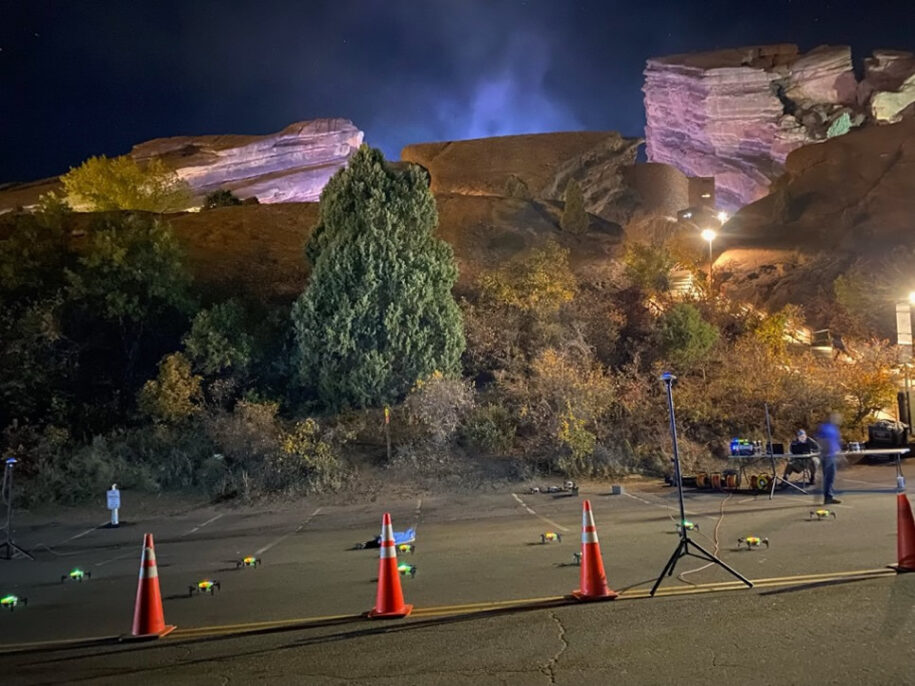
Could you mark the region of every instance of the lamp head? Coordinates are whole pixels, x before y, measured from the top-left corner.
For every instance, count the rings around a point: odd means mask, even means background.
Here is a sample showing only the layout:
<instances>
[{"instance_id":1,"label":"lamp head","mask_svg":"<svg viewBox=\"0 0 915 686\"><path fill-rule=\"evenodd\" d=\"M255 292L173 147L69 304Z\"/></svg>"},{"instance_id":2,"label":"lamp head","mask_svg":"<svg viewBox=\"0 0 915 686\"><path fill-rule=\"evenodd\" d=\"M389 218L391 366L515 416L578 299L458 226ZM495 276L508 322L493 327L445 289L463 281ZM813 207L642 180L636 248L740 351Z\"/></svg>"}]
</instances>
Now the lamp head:
<instances>
[{"instance_id":1,"label":"lamp head","mask_svg":"<svg viewBox=\"0 0 915 686\"><path fill-rule=\"evenodd\" d=\"M915 291L913 291L909 293L908 297L909 303L915 305Z\"/></svg>"},{"instance_id":2,"label":"lamp head","mask_svg":"<svg viewBox=\"0 0 915 686\"><path fill-rule=\"evenodd\" d=\"M708 242L712 242L717 236L717 233L712 229L707 228L702 230L701 235L702 239Z\"/></svg>"},{"instance_id":3,"label":"lamp head","mask_svg":"<svg viewBox=\"0 0 915 686\"><path fill-rule=\"evenodd\" d=\"M11 466L17 463L19 461L15 458L11 457L5 460L5 463L10 466Z\"/></svg>"},{"instance_id":4,"label":"lamp head","mask_svg":"<svg viewBox=\"0 0 915 686\"><path fill-rule=\"evenodd\" d=\"M667 383L672 383L676 382L677 378L672 372L665 371L661 374L660 379Z\"/></svg>"}]
</instances>

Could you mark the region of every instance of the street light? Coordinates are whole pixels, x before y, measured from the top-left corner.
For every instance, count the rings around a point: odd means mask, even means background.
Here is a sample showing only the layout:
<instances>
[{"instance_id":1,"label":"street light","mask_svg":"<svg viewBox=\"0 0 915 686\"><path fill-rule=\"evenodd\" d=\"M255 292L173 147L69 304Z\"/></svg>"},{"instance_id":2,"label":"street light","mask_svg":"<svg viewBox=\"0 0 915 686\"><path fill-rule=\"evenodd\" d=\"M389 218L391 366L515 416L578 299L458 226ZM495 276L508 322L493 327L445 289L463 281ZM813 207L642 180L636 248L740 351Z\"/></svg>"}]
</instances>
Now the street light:
<instances>
[{"instance_id":1,"label":"street light","mask_svg":"<svg viewBox=\"0 0 915 686\"><path fill-rule=\"evenodd\" d=\"M711 289L712 279L713 249L712 245L714 240L717 236L717 234L713 229L707 228L701 231L701 235L702 239L707 241L709 245L709 255L708 276L709 286Z\"/></svg>"},{"instance_id":2,"label":"street light","mask_svg":"<svg viewBox=\"0 0 915 686\"><path fill-rule=\"evenodd\" d=\"M728 221L729 217L728 213L724 211L719 211L717 214L717 218L718 220L722 225Z\"/></svg>"}]
</instances>

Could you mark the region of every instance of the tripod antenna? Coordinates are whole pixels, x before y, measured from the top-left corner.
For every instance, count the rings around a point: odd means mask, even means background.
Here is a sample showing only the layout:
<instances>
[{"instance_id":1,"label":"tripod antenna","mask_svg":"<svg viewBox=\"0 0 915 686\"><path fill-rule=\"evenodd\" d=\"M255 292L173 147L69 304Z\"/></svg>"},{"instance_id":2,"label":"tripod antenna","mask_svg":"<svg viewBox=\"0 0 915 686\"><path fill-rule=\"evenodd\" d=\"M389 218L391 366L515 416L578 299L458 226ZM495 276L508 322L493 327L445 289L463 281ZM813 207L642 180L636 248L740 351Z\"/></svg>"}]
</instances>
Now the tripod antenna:
<instances>
[{"instance_id":1,"label":"tripod antenna","mask_svg":"<svg viewBox=\"0 0 915 686\"><path fill-rule=\"evenodd\" d=\"M770 415L768 403L764 403L767 438L767 445L766 454L770 459L773 477L770 490L769 499L773 499L777 484L781 482L807 495L806 490L782 476L779 476L776 463L776 458L774 452L774 446L772 442Z\"/></svg>"},{"instance_id":2,"label":"tripod antenna","mask_svg":"<svg viewBox=\"0 0 915 686\"><path fill-rule=\"evenodd\" d=\"M16 557L24 557L34 560L31 554L16 544L13 539L12 521L13 507L13 467L18 461L12 457L5 460L5 465L2 486L0 486L0 492L7 507L7 518L4 531L4 541L0 546L0 558L10 560Z\"/></svg>"},{"instance_id":3,"label":"tripod antenna","mask_svg":"<svg viewBox=\"0 0 915 686\"><path fill-rule=\"evenodd\" d=\"M734 576L749 587L753 587L753 583L715 556L707 551L689 537L689 533L685 525L685 511L674 407L672 389L676 378L671 372L664 372L661 376L661 380L665 382L668 404L671 436L673 444L674 468L680 515L679 529L680 539L676 548L650 591L650 596L654 596L665 576L672 576L676 565L680 558L686 556L692 556L718 565Z\"/></svg>"}]
</instances>

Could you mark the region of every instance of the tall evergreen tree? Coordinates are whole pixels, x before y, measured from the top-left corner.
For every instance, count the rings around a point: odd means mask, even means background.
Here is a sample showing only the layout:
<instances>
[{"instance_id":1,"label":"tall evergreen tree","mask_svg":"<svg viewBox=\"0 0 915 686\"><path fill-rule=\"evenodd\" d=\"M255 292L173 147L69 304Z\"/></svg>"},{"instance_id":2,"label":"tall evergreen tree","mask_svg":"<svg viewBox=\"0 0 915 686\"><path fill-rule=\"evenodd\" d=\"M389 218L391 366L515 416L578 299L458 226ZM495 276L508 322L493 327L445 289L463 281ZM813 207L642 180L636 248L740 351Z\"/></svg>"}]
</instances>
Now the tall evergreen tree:
<instances>
[{"instance_id":1,"label":"tall evergreen tree","mask_svg":"<svg viewBox=\"0 0 915 686\"><path fill-rule=\"evenodd\" d=\"M298 348L299 370L304 382L314 385L323 401L330 406L371 406L399 399L419 379L437 370L449 375L457 372L465 343L460 312L451 292L458 275L451 247L433 235L438 220L435 205L425 173L413 164L399 170L388 165L380 151L363 146L329 182L321 195L319 223L305 249L312 266L311 281L292 309Z\"/></svg>"},{"instance_id":2,"label":"tall evergreen tree","mask_svg":"<svg viewBox=\"0 0 915 686\"><path fill-rule=\"evenodd\" d=\"M583 234L587 232L590 221L587 213L585 209L583 193L581 188L577 181L571 179L567 185L565 193L565 203L560 220L560 226L565 231L576 234Z\"/></svg>"}]
</instances>

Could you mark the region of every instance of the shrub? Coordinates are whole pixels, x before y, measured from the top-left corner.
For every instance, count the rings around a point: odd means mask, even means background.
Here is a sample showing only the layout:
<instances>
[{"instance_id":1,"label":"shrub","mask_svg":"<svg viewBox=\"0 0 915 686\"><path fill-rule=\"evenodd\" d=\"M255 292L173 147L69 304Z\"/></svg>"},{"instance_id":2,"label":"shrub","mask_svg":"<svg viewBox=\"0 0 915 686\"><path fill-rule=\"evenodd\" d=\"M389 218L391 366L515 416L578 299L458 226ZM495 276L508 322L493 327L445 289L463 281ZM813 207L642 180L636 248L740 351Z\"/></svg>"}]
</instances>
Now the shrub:
<instances>
[{"instance_id":1,"label":"shrub","mask_svg":"<svg viewBox=\"0 0 915 686\"><path fill-rule=\"evenodd\" d=\"M496 455L508 454L511 450L515 439L516 427L509 411L500 405L494 404L487 404L473 409L468 413L462 428L462 434L465 441L472 447L485 454Z\"/></svg>"},{"instance_id":2,"label":"shrub","mask_svg":"<svg viewBox=\"0 0 915 686\"><path fill-rule=\"evenodd\" d=\"M298 490L324 492L339 489L347 475L339 455L339 442L322 432L316 419L308 418L294 424L291 430L282 436L282 451L271 460L267 483L278 490Z\"/></svg>"},{"instance_id":3,"label":"shrub","mask_svg":"<svg viewBox=\"0 0 915 686\"><path fill-rule=\"evenodd\" d=\"M654 294L667 292L671 289L670 273L675 265L675 261L668 249L664 246L636 243L627 247L623 260L625 265L625 272L628 279L645 292Z\"/></svg>"},{"instance_id":4,"label":"shrub","mask_svg":"<svg viewBox=\"0 0 915 686\"><path fill-rule=\"evenodd\" d=\"M481 300L492 304L514 308L526 314L542 316L557 313L562 305L573 300L578 290L577 280L571 270L569 262L569 251L550 239L542 245L533 248L512 259L504 268L481 277L478 282Z\"/></svg>"},{"instance_id":5,"label":"shrub","mask_svg":"<svg viewBox=\"0 0 915 686\"><path fill-rule=\"evenodd\" d=\"M224 207L239 206L243 204L242 200L235 195L232 191L225 189L221 189L212 192L206 195L204 200L203 209L208 210L220 207Z\"/></svg>"},{"instance_id":6,"label":"shrub","mask_svg":"<svg viewBox=\"0 0 915 686\"><path fill-rule=\"evenodd\" d=\"M696 307L687 303L677 303L659 318L659 342L666 359L678 369L689 369L705 357L718 338L718 329L705 321Z\"/></svg>"},{"instance_id":7,"label":"shrub","mask_svg":"<svg viewBox=\"0 0 915 686\"><path fill-rule=\"evenodd\" d=\"M436 371L428 377L418 380L404 402L404 408L407 420L416 430L415 442L427 443L436 448L442 448L451 441L467 413L474 408L474 393L470 384L464 380L447 378L440 372Z\"/></svg>"},{"instance_id":8,"label":"shrub","mask_svg":"<svg viewBox=\"0 0 915 686\"><path fill-rule=\"evenodd\" d=\"M320 200L320 224L305 250L314 266L309 284L293 309L301 379L306 383L314 383L322 401L330 407L372 407L402 398L415 381L438 369L448 374L457 373L464 344L460 313L451 291L458 274L451 247L434 235L437 219L435 205L425 173L413 164L402 171L388 165L380 152L363 145L325 187Z\"/></svg>"},{"instance_id":9,"label":"shrub","mask_svg":"<svg viewBox=\"0 0 915 686\"><path fill-rule=\"evenodd\" d=\"M532 195L525 181L515 174L510 174L506 180L504 191L506 197L524 200L530 200Z\"/></svg>"},{"instance_id":10,"label":"shrub","mask_svg":"<svg viewBox=\"0 0 915 686\"><path fill-rule=\"evenodd\" d=\"M77 168L73 168L61 178L69 203L72 207L92 211L136 210L162 213L185 209L190 203L191 195L189 187L175 172L168 169L160 159L154 158L142 164L127 155L109 159L104 156L90 158Z\"/></svg>"},{"instance_id":11,"label":"shrub","mask_svg":"<svg viewBox=\"0 0 915 686\"><path fill-rule=\"evenodd\" d=\"M587 232L590 224L590 219L588 214L585 209L584 200L581 188L577 181L573 179L568 182L565 193L565 202L560 221L560 225L563 231L575 234L583 234Z\"/></svg>"},{"instance_id":12,"label":"shrub","mask_svg":"<svg viewBox=\"0 0 915 686\"><path fill-rule=\"evenodd\" d=\"M138 400L139 410L155 421L170 423L179 422L187 419L198 412L201 399L201 377L192 374L190 363L181 353L175 353L167 356L161 361L156 379L147 381L140 392Z\"/></svg>"}]
</instances>

